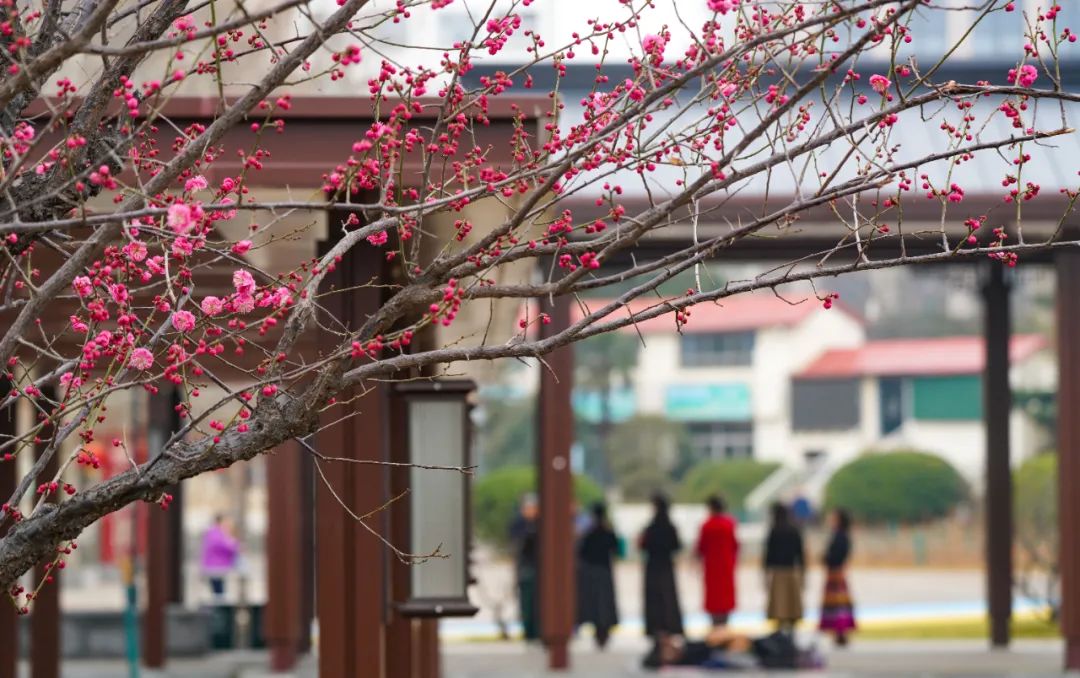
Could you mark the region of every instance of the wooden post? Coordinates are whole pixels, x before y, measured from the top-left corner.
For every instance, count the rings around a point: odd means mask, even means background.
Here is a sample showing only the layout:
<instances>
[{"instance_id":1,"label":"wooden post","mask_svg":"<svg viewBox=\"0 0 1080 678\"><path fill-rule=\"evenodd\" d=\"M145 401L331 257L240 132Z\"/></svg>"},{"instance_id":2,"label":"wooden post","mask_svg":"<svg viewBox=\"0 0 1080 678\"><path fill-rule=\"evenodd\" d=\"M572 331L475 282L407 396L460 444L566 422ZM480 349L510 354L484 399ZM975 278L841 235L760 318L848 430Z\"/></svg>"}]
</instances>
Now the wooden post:
<instances>
[{"instance_id":1,"label":"wooden post","mask_svg":"<svg viewBox=\"0 0 1080 678\"><path fill-rule=\"evenodd\" d=\"M389 614L390 621L387 630L387 678L414 678L421 660L417 655L420 649L417 628L413 619L404 616L391 607ZM409 455L407 443L408 409L403 399L396 395L391 397L389 410L390 460L395 463L408 463ZM387 554L388 572L392 601L408 600L411 589L411 566L402 562L391 554ZM394 544L404 545L409 543L411 514L409 501L405 499L390 506L390 538ZM410 468L403 466L389 468L390 496L398 496L409 489Z\"/></svg>"},{"instance_id":2,"label":"wooden post","mask_svg":"<svg viewBox=\"0 0 1080 678\"><path fill-rule=\"evenodd\" d=\"M306 452L297 441L289 441L278 448L274 454L266 458L268 493L268 529L266 547L268 586L265 627L273 671L282 672L291 670L295 665L301 645L302 630L302 565L301 522L303 511L301 488L301 463Z\"/></svg>"},{"instance_id":3,"label":"wooden post","mask_svg":"<svg viewBox=\"0 0 1080 678\"><path fill-rule=\"evenodd\" d=\"M5 597L0 602L0 638L8 639L8 651L0 652L0 678L16 678L19 653L19 619L14 607ZM17 485L16 461L14 455L10 461L4 461L0 453L0 503L6 502L15 490ZM16 405L0 410L0 441L6 442L17 434ZM6 379L0 379L0 403L5 400L10 390L10 382ZM0 524L10 525L5 516L0 516ZM0 538L7 529L0 528Z\"/></svg>"},{"instance_id":4,"label":"wooden post","mask_svg":"<svg viewBox=\"0 0 1080 678\"><path fill-rule=\"evenodd\" d=\"M1012 565L1013 532L1012 485L1010 458L1010 419L1012 400L1009 380L1010 362L1010 310L1009 287L1005 277L1004 263L990 261L987 281L984 288L985 362L983 381L986 443L986 471L985 514L988 602L991 630L991 644L995 647L1007 647L1010 639L1013 582Z\"/></svg>"},{"instance_id":5,"label":"wooden post","mask_svg":"<svg viewBox=\"0 0 1080 678\"><path fill-rule=\"evenodd\" d=\"M386 567L384 544L346 512L364 514L383 505L387 498L387 477L384 466L319 461L318 465L335 492L331 492L317 472L317 576L316 591L320 634L319 675L324 678L352 675L362 667L365 676L385 677ZM386 388L376 384L366 384L339 394L338 401L345 404L327 409L317 439L319 452L327 456L361 460L383 460L387 458ZM383 254L374 248L357 247L337 265L327 282L332 288L349 290L327 296L325 306L332 317L350 329L355 329L380 308L383 296L377 284L381 279ZM365 519L367 527L386 535L386 518L385 510ZM327 349L336 346L341 336L330 333L323 344ZM336 320L327 320L328 326L335 326Z\"/></svg>"},{"instance_id":6,"label":"wooden post","mask_svg":"<svg viewBox=\"0 0 1080 678\"><path fill-rule=\"evenodd\" d=\"M31 678L60 678L60 653L61 643L60 632L59 569L53 566L54 557L50 557L37 564L34 570L34 586L38 591L33 602L30 620L31 634L30 642ZM59 470L59 451L55 451L36 481L36 485L52 482ZM53 417L56 389L47 387L42 389L39 416ZM35 459L40 458L51 442L55 427L51 422L38 434L42 442L35 446ZM62 488L49 494L46 501L50 503L57 503Z\"/></svg>"},{"instance_id":7,"label":"wooden post","mask_svg":"<svg viewBox=\"0 0 1080 678\"><path fill-rule=\"evenodd\" d=\"M146 578L147 601L144 613L142 641L144 665L150 668L163 668L166 661L167 621L166 612L175 588L174 562L176 558L173 541L173 522L168 513L174 509L163 510L160 506L148 504L137 508L148 511L147 527ZM166 443L177 427L176 405L178 396L173 388L150 395L148 402L147 443L149 459L162 453Z\"/></svg>"},{"instance_id":8,"label":"wooden post","mask_svg":"<svg viewBox=\"0 0 1080 678\"><path fill-rule=\"evenodd\" d=\"M573 630L575 610L575 561L572 534L572 479L570 465L570 454L574 436L571 394L573 383L573 347L568 345L550 352L541 368L537 469L540 508L539 563L539 608L541 636L548 652L549 667L554 670L569 669L568 643ZM572 298L565 296L555 298L553 304L546 300L541 310L550 316L550 323L541 325L544 336L550 336L570 326Z\"/></svg>"},{"instance_id":9,"label":"wooden post","mask_svg":"<svg viewBox=\"0 0 1080 678\"><path fill-rule=\"evenodd\" d=\"M1058 385L1058 445L1059 567L1061 582L1061 601L1060 622L1065 644L1065 668L1071 671L1080 670L1080 415L1080 309L1080 251L1065 248L1056 254L1057 283L1056 298L1057 313Z\"/></svg>"}]
</instances>

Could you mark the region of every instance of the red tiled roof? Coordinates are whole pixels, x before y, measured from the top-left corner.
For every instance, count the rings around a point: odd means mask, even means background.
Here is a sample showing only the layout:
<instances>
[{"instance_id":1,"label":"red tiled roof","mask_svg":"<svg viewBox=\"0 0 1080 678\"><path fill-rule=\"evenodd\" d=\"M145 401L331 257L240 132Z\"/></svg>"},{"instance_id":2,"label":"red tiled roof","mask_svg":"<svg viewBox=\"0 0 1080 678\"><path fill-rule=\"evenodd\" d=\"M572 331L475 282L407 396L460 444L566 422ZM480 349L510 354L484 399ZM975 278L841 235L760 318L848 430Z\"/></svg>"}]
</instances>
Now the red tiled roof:
<instances>
[{"instance_id":1,"label":"red tiled roof","mask_svg":"<svg viewBox=\"0 0 1080 678\"><path fill-rule=\"evenodd\" d=\"M982 336L958 336L956 337L903 339L872 341L857 348L828 350L795 377L802 379L838 378L862 376L949 375L975 374L983 371L985 359L985 346ZM1041 335L1013 335L1010 347L1010 358L1013 363L1027 359L1048 345L1047 339Z\"/></svg>"},{"instance_id":2,"label":"red tiled roof","mask_svg":"<svg viewBox=\"0 0 1080 678\"><path fill-rule=\"evenodd\" d=\"M750 293L733 296L717 303L704 302L691 307L689 322L682 327L683 333L715 333L745 331L778 326L789 326L797 324L816 312L823 311L822 302L814 297L787 297L781 299L770 293ZM675 314L669 311L628 326L619 331L661 334L676 331ZM637 299L604 317L600 322L607 322L652 309L662 302L656 299ZM576 322L588 312L596 312L608 304L610 300L588 299L583 301L587 309L575 304L572 320ZM844 313L852 317L858 317L838 303L834 303L830 313Z\"/></svg>"}]
</instances>

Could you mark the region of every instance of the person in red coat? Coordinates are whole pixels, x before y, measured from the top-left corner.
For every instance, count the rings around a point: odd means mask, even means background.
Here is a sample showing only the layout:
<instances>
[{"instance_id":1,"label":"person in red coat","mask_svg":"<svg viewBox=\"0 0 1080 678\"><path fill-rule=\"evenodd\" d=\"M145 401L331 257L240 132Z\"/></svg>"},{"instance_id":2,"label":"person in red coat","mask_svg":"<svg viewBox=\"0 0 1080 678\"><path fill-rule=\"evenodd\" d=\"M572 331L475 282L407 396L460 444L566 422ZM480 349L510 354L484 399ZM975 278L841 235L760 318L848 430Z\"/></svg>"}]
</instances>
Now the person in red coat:
<instances>
[{"instance_id":1,"label":"person in red coat","mask_svg":"<svg viewBox=\"0 0 1080 678\"><path fill-rule=\"evenodd\" d=\"M727 624L729 616L736 606L735 578L738 550L738 543L736 535L736 523L733 517L726 513L723 499L717 495L708 499L709 516L701 528L697 548L697 552L703 563L704 575L704 606L715 626L723 626Z\"/></svg>"}]
</instances>

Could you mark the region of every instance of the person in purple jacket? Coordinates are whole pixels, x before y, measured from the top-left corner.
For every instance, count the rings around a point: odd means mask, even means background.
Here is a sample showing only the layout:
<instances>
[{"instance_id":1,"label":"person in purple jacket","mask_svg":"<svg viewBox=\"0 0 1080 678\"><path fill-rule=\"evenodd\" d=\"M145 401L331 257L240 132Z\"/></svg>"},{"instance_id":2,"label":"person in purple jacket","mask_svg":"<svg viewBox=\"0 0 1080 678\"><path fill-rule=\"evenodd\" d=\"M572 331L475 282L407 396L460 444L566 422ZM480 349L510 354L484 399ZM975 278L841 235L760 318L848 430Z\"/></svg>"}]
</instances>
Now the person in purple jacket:
<instances>
[{"instance_id":1,"label":"person in purple jacket","mask_svg":"<svg viewBox=\"0 0 1080 678\"><path fill-rule=\"evenodd\" d=\"M203 573L207 577L212 592L215 598L223 597L225 589L225 578L236 566L239 555L239 545L237 541L232 535L229 522L223 515L216 515L214 523L203 537L201 564Z\"/></svg>"}]
</instances>

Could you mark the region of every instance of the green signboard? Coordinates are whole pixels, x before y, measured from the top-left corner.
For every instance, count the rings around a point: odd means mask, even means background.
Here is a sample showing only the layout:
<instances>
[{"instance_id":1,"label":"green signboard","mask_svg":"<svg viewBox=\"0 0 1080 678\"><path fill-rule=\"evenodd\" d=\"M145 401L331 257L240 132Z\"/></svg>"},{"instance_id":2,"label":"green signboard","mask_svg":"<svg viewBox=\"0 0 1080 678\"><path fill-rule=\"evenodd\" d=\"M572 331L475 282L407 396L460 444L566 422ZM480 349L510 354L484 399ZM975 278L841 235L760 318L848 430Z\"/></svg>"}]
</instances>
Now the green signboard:
<instances>
[{"instance_id":1,"label":"green signboard","mask_svg":"<svg viewBox=\"0 0 1080 678\"><path fill-rule=\"evenodd\" d=\"M946 421L969 421L982 419L982 393L981 378L977 375L958 375L937 377L916 377L912 379L914 402L913 413L914 419Z\"/></svg>"},{"instance_id":2,"label":"green signboard","mask_svg":"<svg viewBox=\"0 0 1080 678\"><path fill-rule=\"evenodd\" d=\"M682 421L749 421L752 417L750 388L744 383L733 382L729 383L668 385L665 394L664 409L667 419Z\"/></svg>"},{"instance_id":3,"label":"green signboard","mask_svg":"<svg viewBox=\"0 0 1080 678\"><path fill-rule=\"evenodd\" d=\"M616 423L625 421L633 417L636 411L636 397L633 390L626 388L613 389L609 394L606 405L598 392L575 389L572 395L572 403L575 414L580 418L590 423L597 423L602 420L604 408L606 406L608 421Z\"/></svg>"}]
</instances>

